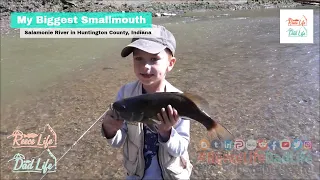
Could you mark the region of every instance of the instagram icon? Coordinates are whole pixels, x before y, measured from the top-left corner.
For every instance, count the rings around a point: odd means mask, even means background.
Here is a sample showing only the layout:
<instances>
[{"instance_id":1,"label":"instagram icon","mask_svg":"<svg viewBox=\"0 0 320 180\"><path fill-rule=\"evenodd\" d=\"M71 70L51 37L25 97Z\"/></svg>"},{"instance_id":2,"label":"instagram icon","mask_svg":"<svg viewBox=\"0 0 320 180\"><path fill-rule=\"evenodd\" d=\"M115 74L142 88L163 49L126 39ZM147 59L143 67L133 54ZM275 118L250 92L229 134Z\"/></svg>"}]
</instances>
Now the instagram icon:
<instances>
[{"instance_id":1,"label":"instagram icon","mask_svg":"<svg viewBox=\"0 0 320 180\"><path fill-rule=\"evenodd\" d=\"M312 149L312 145L311 141L304 141L304 142L303 146L305 150L311 150Z\"/></svg>"}]
</instances>

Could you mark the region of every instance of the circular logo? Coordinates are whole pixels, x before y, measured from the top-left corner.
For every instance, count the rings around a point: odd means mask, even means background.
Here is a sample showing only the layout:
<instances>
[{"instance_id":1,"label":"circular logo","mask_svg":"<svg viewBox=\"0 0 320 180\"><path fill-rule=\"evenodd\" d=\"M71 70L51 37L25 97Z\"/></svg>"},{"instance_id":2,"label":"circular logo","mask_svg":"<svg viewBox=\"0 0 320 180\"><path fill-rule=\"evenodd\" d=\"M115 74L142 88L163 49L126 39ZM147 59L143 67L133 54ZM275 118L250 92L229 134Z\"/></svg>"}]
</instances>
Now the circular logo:
<instances>
[{"instance_id":1,"label":"circular logo","mask_svg":"<svg viewBox=\"0 0 320 180\"><path fill-rule=\"evenodd\" d=\"M292 148L295 150L298 150L302 148L303 144L301 140L297 139L295 139L292 144Z\"/></svg>"},{"instance_id":2,"label":"circular logo","mask_svg":"<svg viewBox=\"0 0 320 180\"><path fill-rule=\"evenodd\" d=\"M271 140L268 145L270 150L276 150L277 146L279 149L279 142L275 140Z\"/></svg>"},{"instance_id":3,"label":"circular logo","mask_svg":"<svg viewBox=\"0 0 320 180\"><path fill-rule=\"evenodd\" d=\"M268 141L265 139L258 139L257 142L257 148L261 150L267 150L268 148Z\"/></svg>"},{"instance_id":4,"label":"circular logo","mask_svg":"<svg viewBox=\"0 0 320 180\"><path fill-rule=\"evenodd\" d=\"M210 147L210 142L206 139L202 139L200 142L200 149L203 150L208 150Z\"/></svg>"},{"instance_id":5,"label":"circular logo","mask_svg":"<svg viewBox=\"0 0 320 180\"><path fill-rule=\"evenodd\" d=\"M234 142L234 148L237 150L243 150L245 147L245 142L244 141L240 139L236 139Z\"/></svg>"},{"instance_id":6,"label":"circular logo","mask_svg":"<svg viewBox=\"0 0 320 180\"><path fill-rule=\"evenodd\" d=\"M232 140L225 140L224 143L224 149L228 151L231 151L234 145Z\"/></svg>"},{"instance_id":7,"label":"circular logo","mask_svg":"<svg viewBox=\"0 0 320 180\"><path fill-rule=\"evenodd\" d=\"M246 143L246 148L249 150L254 150L257 146L257 141L252 139L250 141L249 139Z\"/></svg>"},{"instance_id":8,"label":"circular logo","mask_svg":"<svg viewBox=\"0 0 320 180\"><path fill-rule=\"evenodd\" d=\"M291 145L291 141L287 139L283 139L280 143L280 148L284 150L286 150L290 149Z\"/></svg>"},{"instance_id":9,"label":"circular logo","mask_svg":"<svg viewBox=\"0 0 320 180\"><path fill-rule=\"evenodd\" d=\"M312 142L310 141L304 141L303 144L304 142L303 146L305 150L311 150L312 148Z\"/></svg>"},{"instance_id":10,"label":"circular logo","mask_svg":"<svg viewBox=\"0 0 320 180\"><path fill-rule=\"evenodd\" d=\"M221 142L218 140L213 140L211 143L211 147L214 149L220 149L221 147Z\"/></svg>"}]
</instances>

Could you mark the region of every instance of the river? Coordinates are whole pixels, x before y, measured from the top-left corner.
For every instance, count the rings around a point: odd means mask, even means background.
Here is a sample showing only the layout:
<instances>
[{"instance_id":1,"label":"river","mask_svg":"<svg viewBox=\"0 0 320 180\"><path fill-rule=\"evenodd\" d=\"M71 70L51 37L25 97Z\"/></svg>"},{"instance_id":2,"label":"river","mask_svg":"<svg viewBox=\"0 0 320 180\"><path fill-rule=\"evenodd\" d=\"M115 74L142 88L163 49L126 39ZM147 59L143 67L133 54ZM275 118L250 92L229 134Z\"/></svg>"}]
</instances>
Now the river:
<instances>
[{"instance_id":1,"label":"river","mask_svg":"<svg viewBox=\"0 0 320 180\"><path fill-rule=\"evenodd\" d=\"M183 16L155 19L154 23L163 24L175 34L177 42L177 62L173 70L168 76L168 80L183 91L193 92L206 98L210 104L210 114L225 125L235 136L246 140L250 138L262 138L279 140L296 137L313 142L311 153L313 160L311 164L296 165L270 164L262 170L253 170L256 166L220 167L198 162L199 141L205 137L204 128L195 123L192 124L190 152L195 171L191 178L214 179L259 179L263 178L288 179L294 178L319 179L319 9L314 9L314 44L280 44L279 19L279 9L266 9L261 10L194 12ZM131 40L127 39L20 39L16 33L1 37L1 146L1 167L8 167L8 161L15 153L30 153L34 156L40 155L40 149L12 149L12 139L5 138L17 128L24 132L40 132L45 124L49 124L57 132L59 146L52 151L58 159L103 112L108 104L112 102L118 89L124 83L134 80L130 58L122 59L119 51ZM121 151L112 149L99 136L101 126L97 125L78 143L76 148L68 153L58 164L58 172L47 174L47 178L117 178L125 176L121 164ZM1 179L18 177L39 178L38 173L14 173L1 168Z\"/></svg>"}]
</instances>

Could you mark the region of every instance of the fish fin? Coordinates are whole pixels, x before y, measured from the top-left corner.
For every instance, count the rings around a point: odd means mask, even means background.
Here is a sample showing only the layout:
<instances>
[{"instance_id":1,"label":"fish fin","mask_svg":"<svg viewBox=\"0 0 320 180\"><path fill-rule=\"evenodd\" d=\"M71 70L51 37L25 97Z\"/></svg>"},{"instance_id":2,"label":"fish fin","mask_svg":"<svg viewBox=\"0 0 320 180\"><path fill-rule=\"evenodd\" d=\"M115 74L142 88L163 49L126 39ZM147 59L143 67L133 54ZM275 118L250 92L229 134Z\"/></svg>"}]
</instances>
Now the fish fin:
<instances>
[{"instance_id":1,"label":"fish fin","mask_svg":"<svg viewBox=\"0 0 320 180\"><path fill-rule=\"evenodd\" d=\"M229 140L233 140L235 138L229 130L220 124L218 123L216 124L215 125L215 126L208 130L208 134L212 137L216 139L217 138L221 141Z\"/></svg>"},{"instance_id":2,"label":"fish fin","mask_svg":"<svg viewBox=\"0 0 320 180\"><path fill-rule=\"evenodd\" d=\"M156 133L158 132L158 128L157 125L161 124L161 121L160 121L155 118L144 118L141 122L141 123L146 124L149 129L153 132Z\"/></svg>"},{"instance_id":3,"label":"fish fin","mask_svg":"<svg viewBox=\"0 0 320 180\"><path fill-rule=\"evenodd\" d=\"M148 119L154 123L152 124L160 125L161 124L161 120L160 122L157 118L153 117L154 118L150 118Z\"/></svg>"},{"instance_id":4,"label":"fish fin","mask_svg":"<svg viewBox=\"0 0 320 180\"><path fill-rule=\"evenodd\" d=\"M209 102L204 98L198 95L191 93L185 92L182 94L194 102L199 108L208 110L209 108Z\"/></svg>"}]
</instances>

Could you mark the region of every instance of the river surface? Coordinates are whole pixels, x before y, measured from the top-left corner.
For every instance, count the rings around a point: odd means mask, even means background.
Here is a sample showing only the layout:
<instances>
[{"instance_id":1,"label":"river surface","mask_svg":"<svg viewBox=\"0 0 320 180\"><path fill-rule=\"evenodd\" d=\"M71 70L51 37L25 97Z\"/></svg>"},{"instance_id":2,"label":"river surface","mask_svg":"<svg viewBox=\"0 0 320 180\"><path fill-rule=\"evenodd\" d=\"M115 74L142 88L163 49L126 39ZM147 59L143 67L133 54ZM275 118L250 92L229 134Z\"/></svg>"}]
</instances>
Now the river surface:
<instances>
[{"instance_id":1,"label":"river surface","mask_svg":"<svg viewBox=\"0 0 320 180\"><path fill-rule=\"evenodd\" d=\"M314 44L280 44L279 19L279 9L266 9L262 10L199 12L189 13L183 17L178 17L155 19L154 23L163 24L174 33L177 41L177 62L173 70L168 76L168 80L181 90L195 93L206 98L210 104L209 114L224 124L235 136L244 140L264 138L268 140L281 140L285 138L296 138L312 141L312 149L305 151L312 155L312 163L292 164L277 163L265 165L214 166L197 159L201 148L199 142L205 138L205 129L196 123L192 123L190 153L194 168L193 179L259 179L263 178L282 179L319 179L319 16L319 9L314 11ZM24 154L30 153L37 157L42 151L36 148L12 148L13 139L6 139L16 128L26 133L40 133L45 124L49 124L56 132L58 139L58 146L52 151L58 159L92 124L104 111L108 104L112 102L120 86L135 79L133 74L131 57L124 59L120 58L120 51L131 40L127 39L20 39L18 35L13 34L1 37L1 179L10 179L16 177L33 179L42 177L37 173L13 173L10 169L14 164L7 161L18 152ZM93 178L123 178L124 174L121 164L121 151L110 148L100 136L100 126L96 125L58 164L58 172L47 174L48 179L73 177L86 179ZM283 154L283 150L279 150L278 154Z\"/></svg>"}]
</instances>

